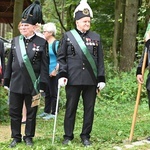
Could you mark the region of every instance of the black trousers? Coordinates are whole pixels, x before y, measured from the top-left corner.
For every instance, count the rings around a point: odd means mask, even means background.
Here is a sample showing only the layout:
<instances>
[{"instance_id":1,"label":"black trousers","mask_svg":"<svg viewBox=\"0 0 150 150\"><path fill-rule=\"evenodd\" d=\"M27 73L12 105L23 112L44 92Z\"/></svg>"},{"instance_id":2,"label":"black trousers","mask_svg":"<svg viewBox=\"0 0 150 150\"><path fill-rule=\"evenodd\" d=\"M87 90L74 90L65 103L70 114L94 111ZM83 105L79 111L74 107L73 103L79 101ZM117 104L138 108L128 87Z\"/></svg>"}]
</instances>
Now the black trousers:
<instances>
[{"instance_id":1,"label":"black trousers","mask_svg":"<svg viewBox=\"0 0 150 150\"><path fill-rule=\"evenodd\" d=\"M80 135L81 139L85 139L85 138L89 139L90 138L90 134L92 130L93 121L94 117L94 110L96 95L96 86L89 85L75 86L67 85L66 88L66 96L67 100L66 105L66 109L64 123L64 129L65 133L64 138L66 138L72 140L74 137L73 130L74 132L75 121L76 113L80 96L81 94L83 101L83 110L84 108L83 121L82 130Z\"/></svg>"},{"instance_id":2,"label":"black trousers","mask_svg":"<svg viewBox=\"0 0 150 150\"><path fill-rule=\"evenodd\" d=\"M52 77L49 77L49 80L47 88L45 94L45 103L44 112L48 113L55 114L56 106L57 97L58 85L58 77L56 76Z\"/></svg>"},{"instance_id":3,"label":"black trousers","mask_svg":"<svg viewBox=\"0 0 150 150\"><path fill-rule=\"evenodd\" d=\"M27 116L25 128L25 136L22 138L30 138L34 137L35 133L36 120L37 106L35 107L31 107L32 97L31 95L25 94L21 94L10 92L9 99L9 111L11 122L11 137L17 140L17 141L21 141L22 136L21 133L21 127L22 113L23 103L25 100L25 103L27 111Z\"/></svg>"}]
</instances>

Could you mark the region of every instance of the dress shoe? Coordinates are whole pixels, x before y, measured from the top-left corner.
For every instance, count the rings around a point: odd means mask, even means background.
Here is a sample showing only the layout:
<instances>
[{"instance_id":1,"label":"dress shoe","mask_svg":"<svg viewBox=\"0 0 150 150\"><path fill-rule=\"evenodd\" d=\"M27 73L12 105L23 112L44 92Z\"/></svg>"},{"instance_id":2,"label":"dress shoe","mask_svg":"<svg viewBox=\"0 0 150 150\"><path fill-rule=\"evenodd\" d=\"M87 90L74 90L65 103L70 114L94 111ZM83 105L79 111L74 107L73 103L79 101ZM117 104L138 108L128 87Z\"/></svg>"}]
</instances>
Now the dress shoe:
<instances>
[{"instance_id":1,"label":"dress shoe","mask_svg":"<svg viewBox=\"0 0 150 150\"><path fill-rule=\"evenodd\" d=\"M63 140L62 144L67 145L68 145L71 140L69 139L64 139L64 142Z\"/></svg>"},{"instance_id":2,"label":"dress shoe","mask_svg":"<svg viewBox=\"0 0 150 150\"><path fill-rule=\"evenodd\" d=\"M82 144L87 147L88 146L92 145L91 144L91 141L90 143L89 139L82 139Z\"/></svg>"},{"instance_id":3,"label":"dress shoe","mask_svg":"<svg viewBox=\"0 0 150 150\"><path fill-rule=\"evenodd\" d=\"M17 144L21 142L22 141L18 141L14 139L13 140L10 145L10 148L16 147Z\"/></svg>"},{"instance_id":4,"label":"dress shoe","mask_svg":"<svg viewBox=\"0 0 150 150\"><path fill-rule=\"evenodd\" d=\"M28 138L24 139L25 142L27 146L33 146L32 138Z\"/></svg>"}]
</instances>

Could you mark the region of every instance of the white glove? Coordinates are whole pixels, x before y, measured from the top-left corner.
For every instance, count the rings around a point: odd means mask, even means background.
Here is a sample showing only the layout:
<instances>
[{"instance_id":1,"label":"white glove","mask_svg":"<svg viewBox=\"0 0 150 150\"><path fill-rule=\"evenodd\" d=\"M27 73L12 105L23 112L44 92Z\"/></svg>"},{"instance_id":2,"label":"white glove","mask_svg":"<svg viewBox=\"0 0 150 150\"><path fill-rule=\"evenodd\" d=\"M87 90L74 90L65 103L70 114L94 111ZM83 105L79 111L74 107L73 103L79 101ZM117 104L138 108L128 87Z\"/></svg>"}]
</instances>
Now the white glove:
<instances>
[{"instance_id":1,"label":"white glove","mask_svg":"<svg viewBox=\"0 0 150 150\"><path fill-rule=\"evenodd\" d=\"M5 89L9 91L9 88L6 86L4 86L4 90Z\"/></svg>"},{"instance_id":2,"label":"white glove","mask_svg":"<svg viewBox=\"0 0 150 150\"><path fill-rule=\"evenodd\" d=\"M63 87L67 85L67 83L68 79L64 77L60 77L62 78L58 79L58 84L59 88L60 86L64 86Z\"/></svg>"},{"instance_id":3,"label":"white glove","mask_svg":"<svg viewBox=\"0 0 150 150\"><path fill-rule=\"evenodd\" d=\"M99 89L100 90L101 90L105 87L105 83L103 82L99 82L97 86Z\"/></svg>"},{"instance_id":4,"label":"white glove","mask_svg":"<svg viewBox=\"0 0 150 150\"><path fill-rule=\"evenodd\" d=\"M43 90L39 90L40 93L43 93L45 91Z\"/></svg>"}]
</instances>

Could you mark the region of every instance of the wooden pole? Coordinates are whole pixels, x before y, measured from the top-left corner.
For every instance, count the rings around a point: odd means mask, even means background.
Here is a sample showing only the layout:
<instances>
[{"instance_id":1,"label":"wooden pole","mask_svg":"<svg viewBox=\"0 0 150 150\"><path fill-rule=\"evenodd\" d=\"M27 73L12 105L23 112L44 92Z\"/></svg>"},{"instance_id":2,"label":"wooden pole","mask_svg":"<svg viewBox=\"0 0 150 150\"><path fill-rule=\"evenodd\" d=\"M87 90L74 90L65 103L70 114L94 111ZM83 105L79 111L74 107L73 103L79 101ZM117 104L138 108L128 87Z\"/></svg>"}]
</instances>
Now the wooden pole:
<instances>
[{"instance_id":1,"label":"wooden pole","mask_svg":"<svg viewBox=\"0 0 150 150\"><path fill-rule=\"evenodd\" d=\"M137 113L138 111L138 107L140 99L141 92L142 86L143 85L139 83L138 88L137 97L136 98L136 102L134 110L133 118L132 123L130 134L129 140L131 143L133 136L134 128L135 126ZM142 71L142 76L144 76L145 66L146 66L147 54L147 48L145 48L144 59L143 57Z\"/></svg>"}]
</instances>

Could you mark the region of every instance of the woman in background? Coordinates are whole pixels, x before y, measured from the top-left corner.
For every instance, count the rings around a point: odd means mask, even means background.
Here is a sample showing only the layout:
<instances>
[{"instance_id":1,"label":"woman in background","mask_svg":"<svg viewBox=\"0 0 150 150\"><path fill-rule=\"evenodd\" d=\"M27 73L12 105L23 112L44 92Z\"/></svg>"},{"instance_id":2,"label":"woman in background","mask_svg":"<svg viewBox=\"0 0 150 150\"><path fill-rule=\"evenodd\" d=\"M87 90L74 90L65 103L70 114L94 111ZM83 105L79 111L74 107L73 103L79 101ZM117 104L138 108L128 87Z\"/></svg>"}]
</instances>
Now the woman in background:
<instances>
[{"instance_id":1,"label":"woman in background","mask_svg":"<svg viewBox=\"0 0 150 150\"><path fill-rule=\"evenodd\" d=\"M48 24L44 24L43 28L43 32L44 36L48 43L49 59L49 80L47 88L45 95L45 103L44 112L39 115L39 117L43 117L43 119L48 120L55 117L56 105L57 97L58 85L58 81L57 74L59 66L57 62L57 52L59 41L55 39L56 31L56 27L54 23L46 23Z\"/></svg>"}]
</instances>

